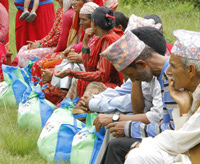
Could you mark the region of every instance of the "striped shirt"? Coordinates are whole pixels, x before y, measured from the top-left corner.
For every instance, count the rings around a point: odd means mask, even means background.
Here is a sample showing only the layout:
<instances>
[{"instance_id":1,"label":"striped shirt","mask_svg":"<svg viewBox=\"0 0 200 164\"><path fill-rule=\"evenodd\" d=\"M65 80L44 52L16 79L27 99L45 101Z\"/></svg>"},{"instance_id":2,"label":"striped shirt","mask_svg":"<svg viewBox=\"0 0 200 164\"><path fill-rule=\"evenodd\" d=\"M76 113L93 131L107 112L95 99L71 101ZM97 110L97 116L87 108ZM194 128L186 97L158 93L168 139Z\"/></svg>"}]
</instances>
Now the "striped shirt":
<instances>
[{"instance_id":1,"label":"striped shirt","mask_svg":"<svg viewBox=\"0 0 200 164\"><path fill-rule=\"evenodd\" d=\"M174 124L172 116L172 112L175 107L177 107L177 105L175 101L171 98L168 89L168 79L166 73L167 69L169 65L169 60L166 60L162 69L161 72L160 76L158 78L159 84L160 82L162 96L163 106L163 118L160 123L160 124L151 123L149 124L145 124L141 122L135 122L127 121L124 127L124 130L125 136L135 138L140 138L147 137L149 136L154 137L158 134L165 130L169 129L173 130L174 128Z\"/></svg>"}]
</instances>

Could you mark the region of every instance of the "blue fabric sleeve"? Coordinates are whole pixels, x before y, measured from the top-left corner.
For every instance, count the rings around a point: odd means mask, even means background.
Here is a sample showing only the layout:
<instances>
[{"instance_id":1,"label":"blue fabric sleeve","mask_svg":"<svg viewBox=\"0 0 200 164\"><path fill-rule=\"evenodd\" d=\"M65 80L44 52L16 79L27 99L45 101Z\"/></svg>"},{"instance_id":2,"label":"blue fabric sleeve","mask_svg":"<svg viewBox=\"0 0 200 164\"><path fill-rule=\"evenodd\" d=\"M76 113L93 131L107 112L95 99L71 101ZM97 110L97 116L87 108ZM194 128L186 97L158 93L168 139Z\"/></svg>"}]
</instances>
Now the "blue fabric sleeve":
<instances>
[{"instance_id":1,"label":"blue fabric sleeve","mask_svg":"<svg viewBox=\"0 0 200 164\"><path fill-rule=\"evenodd\" d=\"M104 113L109 113L113 112L117 109L122 112L129 113L131 112L132 113L131 95L132 94L127 94L129 95L119 96L114 96L113 98L109 98L105 97L99 99L95 98L90 100L89 107L90 110L93 111Z\"/></svg>"},{"instance_id":2,"label":"blue fabric sleeve","mask_svg":"<svg viewBox=\"0 0 200 164\"><path fill-rule=\"evenodd\" d=\"M141 138L141 139L145 137L154 137L160 133L168 129L173 130L174 130L174 123L170 123L156 124L155 123L145 124L141 122L126 122L125 127L124 125L124 130L125 136L135 138Z\"/></svg>"}]
</instances>

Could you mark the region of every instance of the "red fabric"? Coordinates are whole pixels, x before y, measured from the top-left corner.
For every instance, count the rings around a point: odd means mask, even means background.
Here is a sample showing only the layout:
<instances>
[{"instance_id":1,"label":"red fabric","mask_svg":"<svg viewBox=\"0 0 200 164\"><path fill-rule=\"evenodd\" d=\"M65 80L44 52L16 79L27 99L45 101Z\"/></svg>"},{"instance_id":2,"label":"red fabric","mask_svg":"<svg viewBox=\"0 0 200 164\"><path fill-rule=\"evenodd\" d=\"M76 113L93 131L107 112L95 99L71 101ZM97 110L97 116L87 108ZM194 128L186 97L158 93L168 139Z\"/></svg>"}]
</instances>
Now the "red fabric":
<instances>
[{"instance_id":1,"label":"red fabric","mask_svg":"<svg viewBox=\"0 0 200 164\"><path fill-rule=\"evenodd\" d=\"M41 79L41 67L45 60L46 61L47 59L54 58L58 55L60 55L60 52L55 52L57 53L50 54L46 56L41 59L40 59L33 64L32 68L32 72L31 74L33 77L36 76L40 79ZM92 47L94 43L97 39L98 37L94 35L91 39L88 44L90 48L91 47ZM36 82L36 79L34 78L32 78L32 81Z\"/></svg>"},{"instance_id":2,"label":"red fabric","mask_svg":"<svg viewBox=\"0 0 200 164\"><path fill-rule=\"evenodd\" d=\"M1 42L0 44L0 81L4 80L3 75L2 68L2 64L6 64L7 61L6 56L6 51L4 46Z\"/></svg>"},{"instance_id":3,"label":"red fabric","mask_svg":"<svg viewBox=\"0 0 200 164\"><path fill-rule=\"evenodd\" d=\"M87 82L80 79L78 79L77 86L78 93L79 97L82 97L84 93L87 86L90 82Z\"/></svg>"},{"instance_id":4,"label":"red fabric","mask_svg":"<svg viewBox=\"0 0 200 164\"><path fill-rule=\"evenodd\" d=\"M93 49L92 53L91 51L91 56L92 56L90 61L89 61L88 65L90 65L90 67L95 67L97 65L99 58L99 54L100 52L102 47L102 43L106 40L109 44L109 45L111 44L120 38L120 36L124 35L123 34L123 31L115 29L113 31L115 32L110 32L108 35L104 36L103 37L98 39L95 43ZM118 33L118 35L115 34Z\"/></svg>"},{"instance_id":5,"label":"red fabric","mask_svg":"<svg viewBox=\"0 0 200 164\"><path fill-rule=\"evenodd\" d=\"M34 76L39 77L37 78L41 79L41 69L42 63L46 60L51 58L55 58L56 56L60 54L59 52L57 53L50 54L46 56L41 59L37 60L39 61L34 62L33 67L32 65L32 69L31 76L33 77L32 80L34 82L35 82L38 80L34 78Z\"/></svg>"},{"instance_id":6,"label":"red fabric","mask_svg":"<svg viewBox=\"0 0 200 164\"><path fill-rule=\"evenodd\" d=\"M18 57L15 57L12 62L10 66L14 66L12 67L18 66L18 60L19 62Z\"/></svg>"},{"instance_id":7,"label":"red fabric","mask_svg":"<svg viewBox=\"0 0 200 164\"><path fill-rule=\"evenodd\" d=\"M122 79L120 79L117 71L111 63L106 59L101 56L98 56L99 59L97 65L94 67L92 67L88 64L90 60L93 60L91 54L86 54L82 53L83 62L86 72L71 70L70 75L78 79L81 79L85 81L96 81L106 83L112 83L116 85L121 85L122 83ZM104 40L102 44L101 51L102 52L111 44L106 40ZM96 51L95 51L94 46L93 49L90 51L93 51L98 52ZM119 37L116 33L115 35L117 35L119 39ZM100 53L99 51L98 55Z\"/></svg>"},{"instance_id":8,"label":"red fabric","mask_svg":"<svg viewBox=\"0 0 200 164\"><path fill-rule=\"evenodd\" d=\"M8 0L1 0L0 2L6 9L8 13L9 11L9 4Z\"/></svg>"},{"instance_id":9,"label":"red fabric","mask_svg":"<svg viewBox=\"0 0 200 164\"><path fill-rule=\"evenodd\" d=\"M93 2L99 5L99 6L103 6L103 0L93 0Z\"/></svg>"},{"instance_id":10,"label":"red fabric","mask_svg":"<svg viewBox=\"0 0 200 164\"><path fill-rule=\"evenodd\" d=\"M61 29L63 16L63 12L62 8L59 8L56 13L55 19L53 25L52 29L51 30L48 34L49 35L47 35L39 41L41 43L41 47L55 47L57 44L61 33Z\"/></svg>"},{"instance_id":11,"label":"red fabric","mask_svg":"<svg viewBox=\"0 0 200 164\"><path fill-rule=\"evenodd\" d=\"M79 13L75 12L73 20L70 31L69 32L67 43L67 46L69 46L72 42L76 35L78 38L78 43L82 41L84 33L84 31L81 27L81 30L80 27L79 23L80 21L79 17ZM76 31L76 33L73 32Z\"/></svg>"},{"instance_id":12,"label":"red fabric","mask_svg":"<svg viewBox=\"0 0 200 164\"><path fill-rule=\"evenodd\" d=\"M37 16L33 22L29 23L24 20L24 21L19 20L19 18L23 11L19 10L17 11L16 18L15 30L16 36L16 43L17 51L24 45L26 45L28 40L33 41L42 39L42 38L48 34L51 29L54 22L55 14L54 9L54 5L53 3L49 3L49 4L39 6L37 10Z\"/></svg>"},{"instance_id":13,"label":"red fabric","mask_svg":"<svg viewBox=\"0 0 200 164\"><path fill-rule=\"evenodd\" d=\"M57 104L61 102L65 97L68 91L64 90L61 89L54 86L50 84L46 84L47 86L48 87L41 91L44 93L45 93L45 98L50 101L54 104L56 105Z\"/></svg>"},{"instance_id":14,"label":"red fabric","mask_svg":"<svg viewBox=\"0 0 200 164\"><path fill-rule=\"evenodd\" d=\"M61 35L60 35L58 43L54 51L56 52L60 52L65 50L67 45L67 40L69 33L72 23L73 20L74 10L71 8L65 12L63 16L63 21L61 29Z\"/></svg>"},{"instance_id":15,"label":"red fabric","mask_svg":"<svg viewBox=\"0 0 200 164\"><path fill-rule=\"evenodd\" d=\"M173 46L173 45L169 43L166 43L167 48L171 54L171 50Z\"/></svg>"},{"instance_id":16,"label":"red fabric","mask_svg":"<svg viewBox=\"0 0 200 164\"><path fill-rule=\"evenodd\" d=\"M71 47L71 49L74 49L76 53L80 53L82 48L82 42L79 42L79 43Z\"/></svg>"},{"instance_id":17,"label":"red fabric","mask_svg":"<svg viewBox=\"0 0 200 164\"><path fill-rule=\"evenodd\" d=\"M54 68L56 65L61 64L61 63L63 59L57 59L50 61L46 62L46 59L42 64L41 69L45 69Z\"/></svg>"},{"instance_id":18,"label":"red fabric","mask_svg":"<svg viewBox=\"0 0 200 164\"><path fill-rule=\"evenodd\" d=\"M9 14L9 4L8 0L1 0L0 2L6 9ZM9 31L7 35L6 35L4 39L5 39L4 44L5 45L8 43L9 39Z\"/></svg>"},{"instance_id":19,"label":"red fabric","mask_svg":"<svg viewBox=\"0 0 200 164\"><path fill-rule=\"evenodd\" d=\"M79 24L80 20L79 17L79 13L75 13L74 18L73 24L72 24L71 28L76 30L78 33L80 25Z\"/></svg>"},{"instance_id":20,"label":"red fabric","mask_svg":"<svg viewBox=\"0 0 200 164\"><path fill-rule=\"evenodd\" d=\"M86 54L82 53L83 61L84 67L85 65L86 72L71 70L70 76L71 75L78 79L78 86L77 90L80 97L83 96L83 95L88 84L92 81L97 81L102 82L108 87L115 88L118 84L118 86L122 84L123 82L123 75L117 71L111 63L106 59L100 56L99 57L99 53L103 51L111 44L120 38L120 36L124 33L119 30L113 30L107 35L97 40L94 45L91 51L91 54ZM117 34L113 31L115 31L121 35Z\"/></svg>"}]
</instances>

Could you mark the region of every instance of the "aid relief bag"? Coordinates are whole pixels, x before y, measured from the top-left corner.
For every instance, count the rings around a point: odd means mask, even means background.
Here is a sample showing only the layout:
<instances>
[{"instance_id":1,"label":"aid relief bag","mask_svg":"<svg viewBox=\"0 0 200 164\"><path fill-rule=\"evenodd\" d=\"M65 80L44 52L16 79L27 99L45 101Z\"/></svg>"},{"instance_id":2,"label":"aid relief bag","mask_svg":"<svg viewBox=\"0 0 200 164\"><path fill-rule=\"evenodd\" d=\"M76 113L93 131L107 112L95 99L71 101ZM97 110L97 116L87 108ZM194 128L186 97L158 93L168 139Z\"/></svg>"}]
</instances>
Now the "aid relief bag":
<instances>
[{"instance_id":1,"label":"aid relief bag","mask_svg":"<svg viewBox=\"0 0 200 164\"><path fill-rule=\"evenodd\" d=\"M0 102L1 100L5 100L10 104L16 104L16 101L18 105L19 104L22 98L23 94L27 88L28 86L29 81L28 76L24 70L18 67L13 67L5 65L2 65L3 74L6 84L4 83L2 84L3 86L4 93L0 95Z\"/></svg>"},{"instance_id":2,"label":"aid relief bag","mask_svg":"<svg viewBox=\"0 0 200 164\"><path fill-rule=\"evenodd\" d=\"M60 108L56 109L48 120L41 133L37 143L39 152L42 157L47 161L52 162L56 161L57 162L63 162L68 161L70 160L71 146L74 135L82 128L85 127L85 124L75 118L79 117L83 117L82 115L78 116L74 116L71 112L72 110L75 106L78 100L79 99L75 99L72 101L69 99L64 99L62 103L61 104Z\"/></svg>"},{"instance_id":3,"label":"aid relief bag","mask_svg":"<svg viewBox=\"0 0 200 164\"><path fill-rule=\"evenodd\" d=\"M3 104L1 105L6 104L6 105L8 104L12 106L13 106L17 105L14 94L12 88L11 84L9 84L5 81L4 81L0 83L0 104Z\"/></svg>"},{"instance_id":4,"label":"aid relief bag","mask_svg":"<svg viewBox=\"0 0 200 164\"><path fill-rule=\"evenodd\" d=\"M19 104L18 111L18 117L17 121L19 126L25 128L29 128L42 129L53 112L56 108L56 106L49 101L45 99L45 95L44 94L39 86L38 87L34 86L32 82L31 83L30 81L29 86L23 95L22 100Z\"/></svg>"},{"instance_id":5,"label":"aid relief bag","mask_svg":"<svg viewBox=\"0 0 200 164\"><path fill-rule=\"evenodd\" d=\"M97 113L88 113L86 119L86 127L82 129L74 136L72 144L72 150L70 158L70 164L80 164L78 163L85 164L94 164L97 156L102 144L104 137L105 133L105 129L103 126L100 131L101 132L96 132L94 127L93 124L94 119L97 117Z\"/></svg>"}]
</instances>

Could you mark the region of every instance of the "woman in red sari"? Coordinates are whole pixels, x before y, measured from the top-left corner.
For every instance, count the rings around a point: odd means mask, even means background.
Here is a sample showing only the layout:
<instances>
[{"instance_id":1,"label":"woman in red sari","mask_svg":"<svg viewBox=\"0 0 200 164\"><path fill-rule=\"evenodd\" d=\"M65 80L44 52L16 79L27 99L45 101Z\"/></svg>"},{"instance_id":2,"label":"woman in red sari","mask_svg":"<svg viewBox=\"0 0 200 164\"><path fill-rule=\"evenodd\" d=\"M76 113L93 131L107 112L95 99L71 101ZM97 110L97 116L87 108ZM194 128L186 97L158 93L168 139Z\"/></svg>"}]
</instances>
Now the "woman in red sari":
<instances>
[{"instance_id":1,"label":"woman in red sari","mask_svg":"<svg viewBox=\"0 0 200 164\"><path fill-rule=\"evenodd\" d=\"M45 98L52 102L52 103L56 104L63 100L63 99L66 95L68 91L65 89L56 87L52 85L51 84L51 80L54 68L54 66L52 66L52 69L49 69L51 65L50 66L50 62L46 62L42 67L44 70L43 71L42 78L42 82L39 83L41 84L42 86L44 82L47 86L43 91L45 94ZM98 7L99 7L98 5L92 2L87 2L89 3L85 3L81 9L79 15L80 21L80 23L81 29L82 27L85 32L86 29L91 27L91 15L94 10ZM82 57L81 53L69 53L68 57L67 55L67 60L71 63L82 63ZM88 43L89 47L92 49L93 46L95 42L98 38L99 37L95 35L91 37ZM79 52L81 51L82 43L81 41L80 43L73 46L74 49L81 49L75 52ZM52 75L47 76L47 72ZM47 67L44 65L47 65L48 68L44 68ZM55 61L56 60L52 61L55 62ZM46 72L46 74L43 73ZM74 48L77 47L79 48ZM60 60L62 60L61 58Z\"/></svg>"},{"instance_id":2,"label":"woman in red sari","mask_svg":"<svg viewBox=\"0 0 200 164\"><path fill-rule=\"evenodd\" d=\"M92 14L92 18L91 27L86 30L83 40L82 53L83 62L86 72L79 71L68 69L61 71L56 71L55 74L58 77L62 78L66 76L70 76L74 77L78 79L71 87L66 97L72 99L78 96L81 97L84 93L86 88L90 82L101 82L96 87L100 86L101 89L103 83L107 87L114 88L121 85L123 80L123 76L117 71L109 61L99 55L102 52L110 45L114 42L119 39L123 32L120 30L113 29L115 17L113 15L113 10L106 7L98 7ZM88 45L89 40L94 34L100 37L94 44L93 48L90 53L90 49Z\"/></svg>"},{"instance_id":3,"label":"woman in red sari","mask_svg":"<svg viewBox=\"0 0 200 164\"><path fill-rule=\"evenodd\" d=\"M72 3L73 8L75 12L74 14L73 21L71 25L70 29L66 38L65 37L66 42L65 43L67 46L67 51L70 51L70 47L78 43L80 39L81 31L79 24L79 12L82 7L86 1L87 0L73 0ZM56 51L55 53L51 53L42 58L34 63L32 69L32 77L38 77L40 80L41 78L41 69L42 65L43 65L49 61L51 61L48 63L55 65L57 63L61 63L62 61L62 59L60 59L60 55L62 50L60 51ZM32 78L32 79L32 81L35 82L38 80L34 78ZM40 84L43 85L42 81ZM51 67L49 67L49 68L53 68ZM54 68L54 66L53 67Z\"/></svg>"},{"instance_id":4,"label":"woman in red sari","mask_svg":"<svg viewBox=\"0 0 200 164\"><path fill-rule=\"evenodd\" d=\"M39 40L46 36L49 32L51 29L54 22L55 14L53 0L40 0L39 6L37 10L37 17L34 21L29 23L23 20L19 20L19 18L21 15L24 9L23 8L24 4L24 0L14 0L14 3L16 7L18 10L16 14L15 31L16 44L17 52L19 51L22 46L27 44L27 41L32 41ZM33 5L32 2L29 7L29 11L30 11Z\"/></svg>"}]
</instances>

